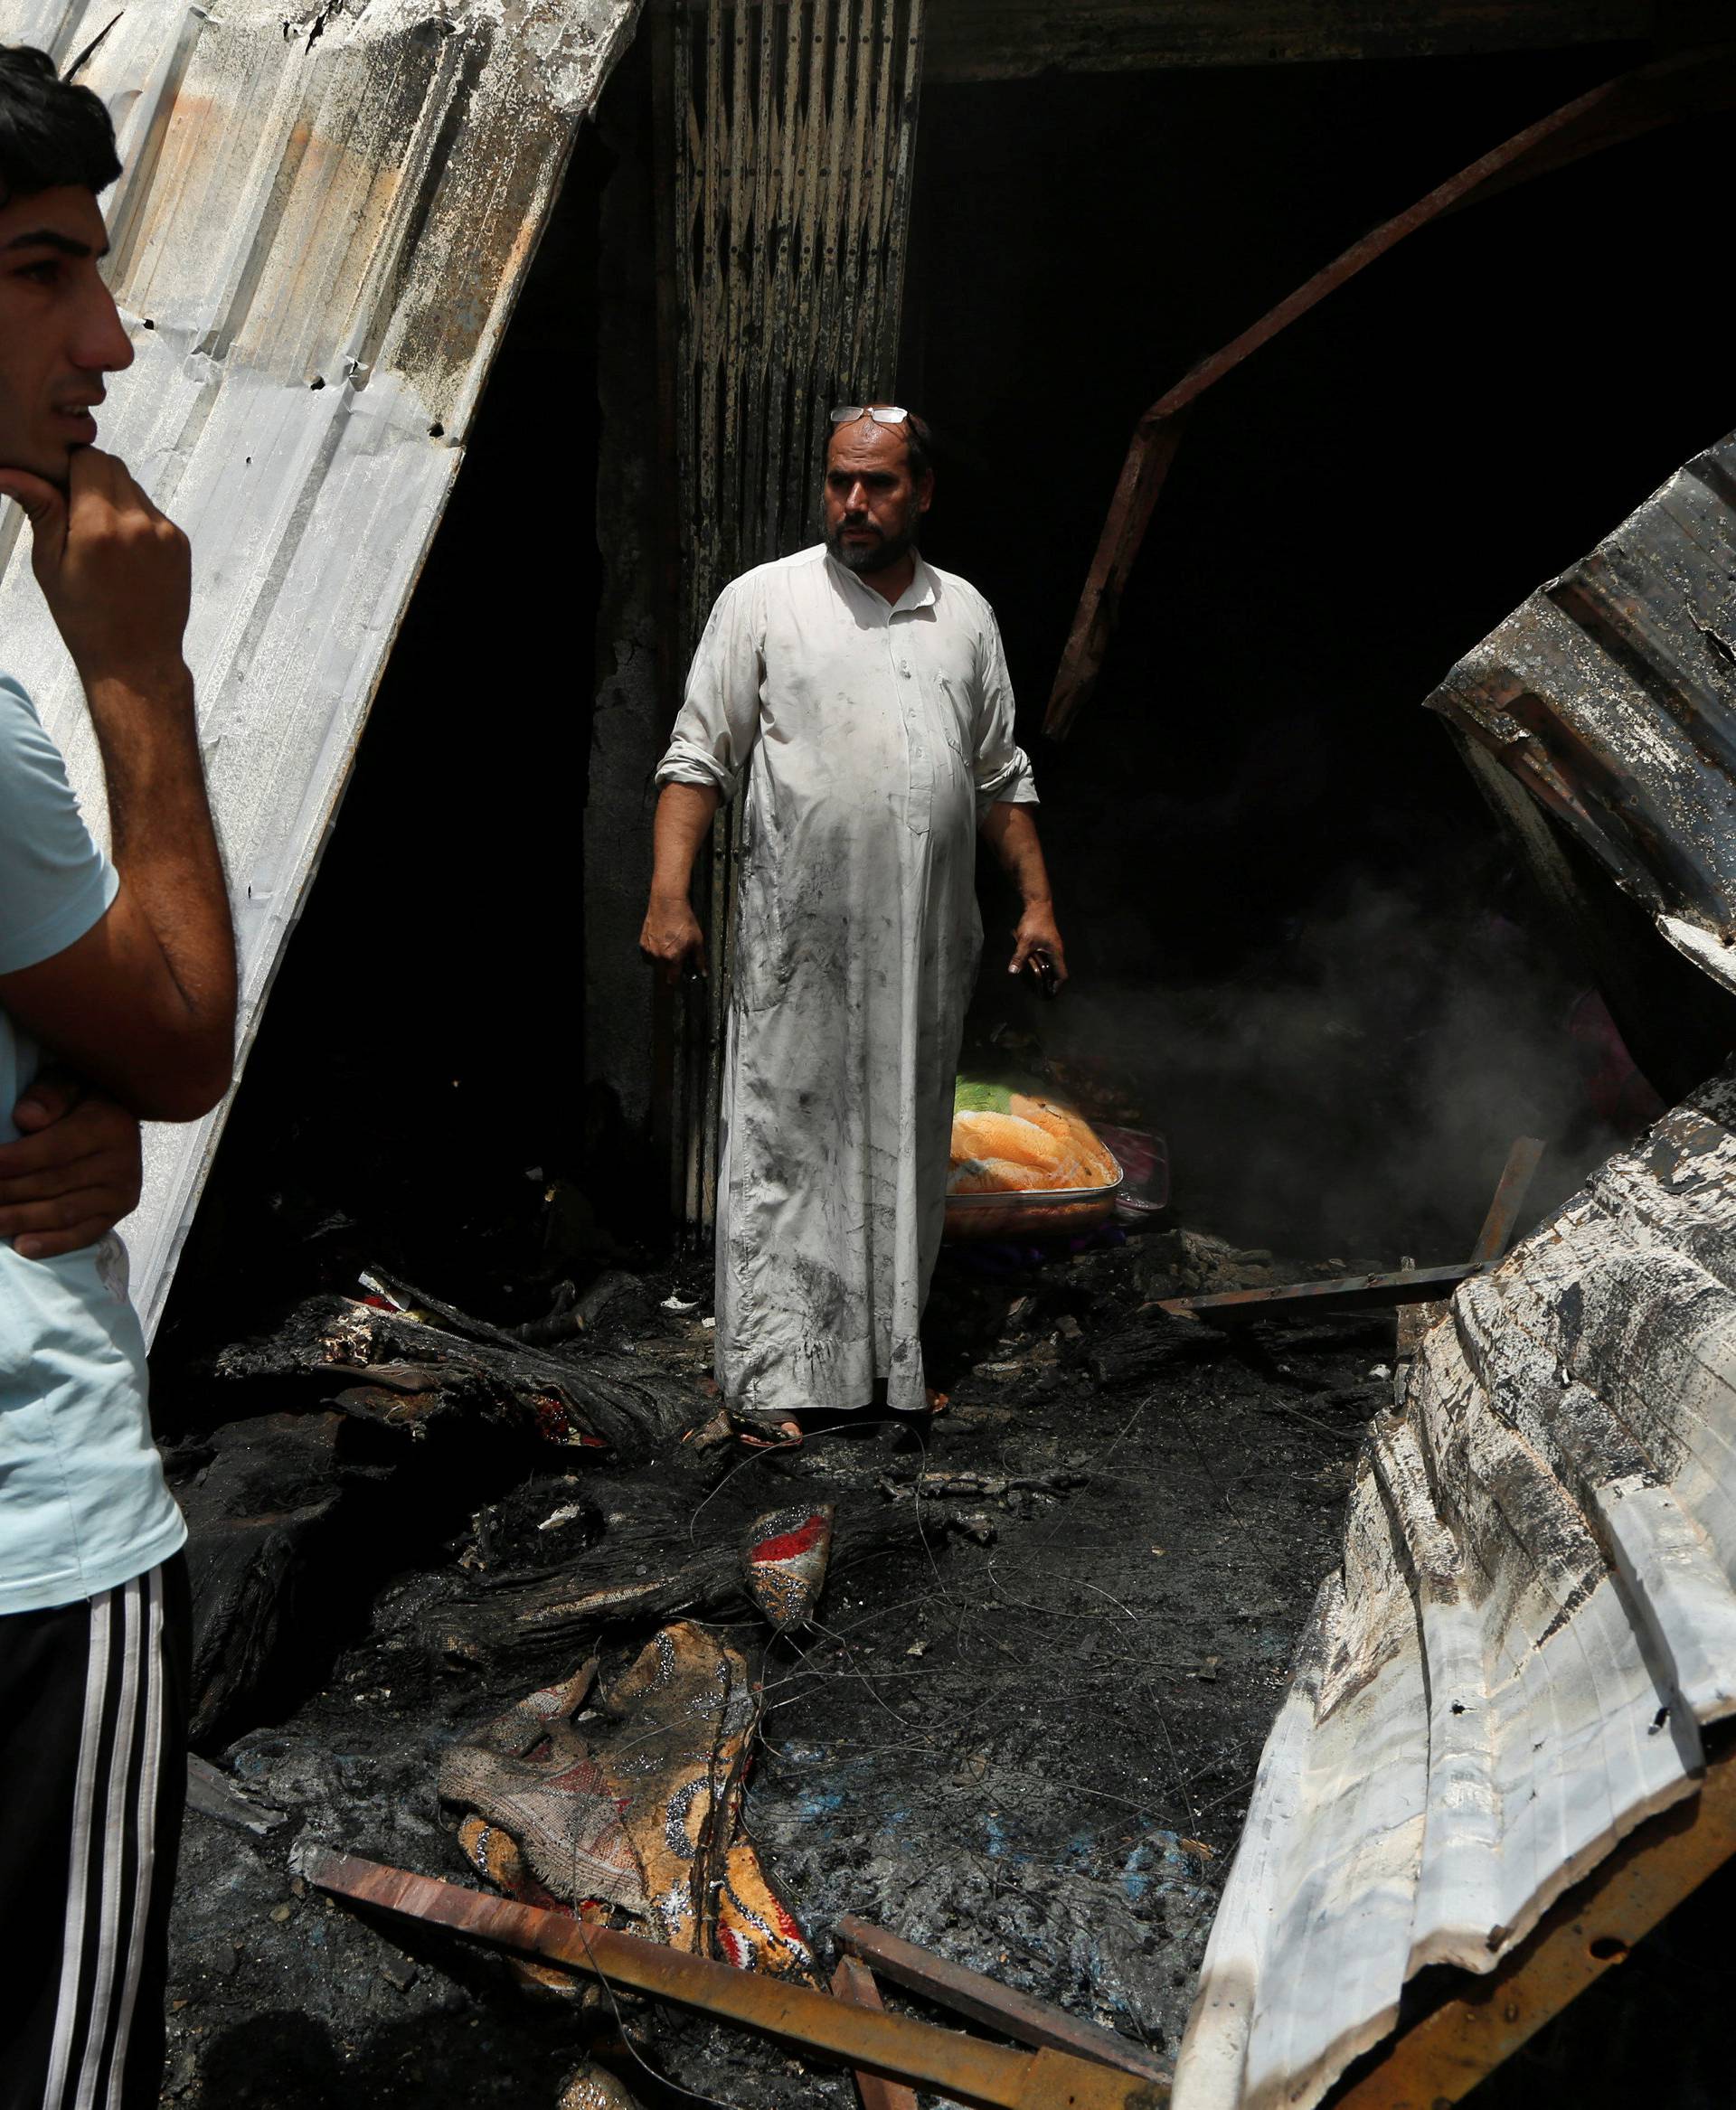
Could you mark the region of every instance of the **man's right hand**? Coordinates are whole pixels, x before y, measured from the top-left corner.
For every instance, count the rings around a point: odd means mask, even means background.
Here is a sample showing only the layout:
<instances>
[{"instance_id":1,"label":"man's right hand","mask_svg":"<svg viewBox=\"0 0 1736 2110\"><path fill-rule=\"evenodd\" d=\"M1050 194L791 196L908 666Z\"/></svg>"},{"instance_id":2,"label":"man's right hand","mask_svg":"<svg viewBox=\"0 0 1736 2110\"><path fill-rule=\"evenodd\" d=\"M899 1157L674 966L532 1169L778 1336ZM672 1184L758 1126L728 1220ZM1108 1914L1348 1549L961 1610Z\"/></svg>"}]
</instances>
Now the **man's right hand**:
<instances>
[{"instance_id":1,"label":"man's right hand","mask_svg":"<svg viewBox=\"0 0 1736 2110\"><path fill-rule=\"evenodd\" d=\"M17 500L31 519L33 570L88 693L108 683L120 683L134 694L175 686L183 674L182 642L190 606L191 559L187 537L154 505L118 458L95 447L81 447L71 456L66 492L21 469L0 468L0 492Z\"/></svg>"},{"instance_id":2,"label":"man's right hand","mask_svg":"<svg viewBox=\"0 0 1736 2110\"><path fill-rule=\"evenodd\" d=\"M663 983L673 987L686 971L703 975L707 973L704 935L686 897L664 901L653 897L638 940L643 959L658 969Z\"/></svg>"},{"instance_id":3,"label":"man's right hand","mask_svg":"<svg viewBox=\"0 0 1736 2110\"><path fill-rule=\"evenodd\" d=\"M116 457L84 447L71 456L65 491L19 468L0 466L0 492L17 499L32 519L33 573L82 681L108 791L111 856L121 883L106 913L59 953L0 976L0 1006L40 1043L140 1117L174 1121L198 1119L222 1098L231 1078L238 978L226 885L204 786L192 676L182 655L192 570L186 537L156 508Z\"/></svg>"}]
</instances>

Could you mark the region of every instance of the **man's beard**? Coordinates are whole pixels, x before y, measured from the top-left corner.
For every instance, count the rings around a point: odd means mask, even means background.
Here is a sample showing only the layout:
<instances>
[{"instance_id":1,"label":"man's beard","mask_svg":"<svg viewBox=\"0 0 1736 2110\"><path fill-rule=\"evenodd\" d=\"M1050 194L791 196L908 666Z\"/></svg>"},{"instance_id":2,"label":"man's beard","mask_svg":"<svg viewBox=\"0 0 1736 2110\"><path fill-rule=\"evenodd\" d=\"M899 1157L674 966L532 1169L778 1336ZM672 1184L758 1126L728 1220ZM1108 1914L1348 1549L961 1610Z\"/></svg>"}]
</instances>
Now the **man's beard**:
<instances>
[{"instance_id":1,"label":"man's beard","mask_svg":"<svg viewBox=\"0 0 1736 2110\"><path fill-rule=\"evenodd\" d=\"M884 535L873 542L853 545L844 542L844 531L851 523L846 523L835 531L828 530L824 540L831 556L845 569L856 575L871 574L890 568L904 558L915 547L915 529L908 526L897 534Z\"/></svg>"}]
</instances>

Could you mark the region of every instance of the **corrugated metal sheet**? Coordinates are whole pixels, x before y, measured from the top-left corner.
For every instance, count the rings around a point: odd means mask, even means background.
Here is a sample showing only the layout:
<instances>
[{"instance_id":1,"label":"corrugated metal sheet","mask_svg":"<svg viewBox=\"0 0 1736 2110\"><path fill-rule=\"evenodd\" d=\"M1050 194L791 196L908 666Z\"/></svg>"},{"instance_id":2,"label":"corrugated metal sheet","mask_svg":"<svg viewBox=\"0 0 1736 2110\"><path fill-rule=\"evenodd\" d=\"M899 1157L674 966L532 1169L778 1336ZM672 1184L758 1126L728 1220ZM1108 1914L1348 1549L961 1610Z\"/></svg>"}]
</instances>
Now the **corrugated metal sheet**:
<instances>
[{"instance_id":1,"label":"corrugated metal sheet","mask_svg":"<svg viewBox=\"0 0 1736 2110\"><path fill-rule=\"evenodd\" d=\"M1392 2030L1405 1981L1429 1963L1487 1973L1557 1898L1647 1815L1695 1791L1701 1727L1736 1711L1736 1069L1667 1115L1644 1144L1610 1160L1568 1206L1490 1276L1467 1283L1425 1339L1401 1403L1373 1432L1358 1465L1340 1569L1323 1586L1260 1774L1208 1950L1177 2073L1176 2110L1316 2104L1350 2060Z\"/></svg>"},{"instance_id":2,"label":"corrugated metal sheet","mask_svg":"<svg viewBox=\"0 0 1736 2110\"><path fill-rule=\"evenodd\" d=\"M328 0L321 6L225 0L221 8L162 0L0 0L0 40L41 44L63 66L96 42L80 75L115 116L126 174L105 201L115 250L110 276L139 356L114 385L102 437L193 539L196 595L187 652L199 684L202 739L235 900L242 963L242 1049L249 1043L342 793L372 695L458 468L476 400L582 118L631 33L638 0ZM14 509L0 528L0 629L6 667L31 686L94 819L101 815L100 772L77 683L29 579ZM222 1111L199 1126L148 1133L146 1198L127 1229L140 1310L155 1323L222 1125Z\"/></svg>"},{"instance_id":3,"label":"corrugated metal sheet","mask_svg":"<svg viewBox=\"0 0 1736 2110\"><path fill-rule=\"evenodd\" d=\"M1690 461L1590 555L1533 594L1449 674L1428 702L1485 747L1604 862L1620 885L1646 906L1668 940L1724 986L1736 990L1736 434Z\"/></svg>"},{"instance_id":4,"label":"corrugated metal sheet","mask_svg":"<svg viewBox=\"0 0 1736 2110\"><path fill-rule=\"evenodd\" d=\"M1430 1963L1489 1972L1558 1898L1648 1815L1696 1791L1703 1727L1736 1712L1736 1065L1620 1154L1493 1274L1467 1283L1426 1336L1398 1404L1372 1432L1358 1465L1339 1570L1323 1586L1271 1739L1208 1949L1176 2077L1177 2110L1316 2104L1349 2063L1393 2028L1404 1983ZM1488 748L1646 903L1667 937L1728 987L1736 921L1736 441L1727 440L1688 465L1589 557L1539 591L1458 667L1429 702Z\"/></svg>"}]
</instances>

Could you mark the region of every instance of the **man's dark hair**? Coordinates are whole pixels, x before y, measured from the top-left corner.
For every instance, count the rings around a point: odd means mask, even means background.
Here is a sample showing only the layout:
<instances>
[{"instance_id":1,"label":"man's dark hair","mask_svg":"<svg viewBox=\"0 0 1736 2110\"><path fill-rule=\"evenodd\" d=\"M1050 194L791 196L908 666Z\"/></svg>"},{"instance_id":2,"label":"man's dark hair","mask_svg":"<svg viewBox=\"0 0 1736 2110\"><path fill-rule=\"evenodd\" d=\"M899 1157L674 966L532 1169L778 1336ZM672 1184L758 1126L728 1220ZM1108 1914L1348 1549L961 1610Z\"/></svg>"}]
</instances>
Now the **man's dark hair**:
<instances>
[{"instance_id":1,"label":"man's dark hair","mask_svg":"<svg viewBox=\"0 0 1736 2110\"><path fill-rule=\"evenodd\" d=\"M99 193L120 174L111 121L99 98L88 88L61 81L47 53L30 46L0 47L0 206L56 187L79 186Z\"/></svg>"},{"instance_id":2,"label":"man's dark hair","mask_svg":"<svg viewBox=\"0 0 1736 2110\"><path fill-rule=\"evenodd\" d=\"M899 425L888 429L899 431L904 436L907 450L907 462L913 482L920 482L922 476L931 472L933 465L933 442L931 429L927 421L916 412L907 410L905 418ZM822 470L828 465L831 439L839 428L828 424L824 434L822 448Z\"/></svg>"}]
</instances>

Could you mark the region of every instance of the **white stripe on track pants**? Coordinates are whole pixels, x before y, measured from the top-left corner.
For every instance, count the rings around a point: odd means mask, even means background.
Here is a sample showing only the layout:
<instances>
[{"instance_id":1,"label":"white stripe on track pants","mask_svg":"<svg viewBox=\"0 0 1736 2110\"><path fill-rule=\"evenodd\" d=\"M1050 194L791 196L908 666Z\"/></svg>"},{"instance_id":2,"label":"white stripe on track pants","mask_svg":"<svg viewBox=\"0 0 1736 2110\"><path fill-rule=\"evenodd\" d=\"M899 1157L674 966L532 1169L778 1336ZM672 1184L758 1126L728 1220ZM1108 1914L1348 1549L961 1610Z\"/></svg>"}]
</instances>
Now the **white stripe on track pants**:
<instances>
[{"instance_id":1,"label":"white stripe on track pants","mask_svg":"<svg viewBox=\"0 0 1736 2110\"><path fill-rule=\"evenodd\" d=\"M184 1558L181 1556L91 1599L48 1611L0 1615L0 1924L10 1930L0 2037L0 2110L156 2110L162 2081L168 1915L184 1803L190 1620Z\"/></svg>"}]
</instances>

